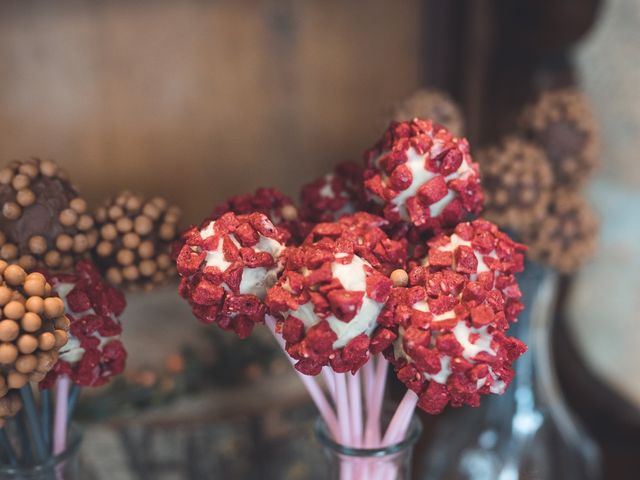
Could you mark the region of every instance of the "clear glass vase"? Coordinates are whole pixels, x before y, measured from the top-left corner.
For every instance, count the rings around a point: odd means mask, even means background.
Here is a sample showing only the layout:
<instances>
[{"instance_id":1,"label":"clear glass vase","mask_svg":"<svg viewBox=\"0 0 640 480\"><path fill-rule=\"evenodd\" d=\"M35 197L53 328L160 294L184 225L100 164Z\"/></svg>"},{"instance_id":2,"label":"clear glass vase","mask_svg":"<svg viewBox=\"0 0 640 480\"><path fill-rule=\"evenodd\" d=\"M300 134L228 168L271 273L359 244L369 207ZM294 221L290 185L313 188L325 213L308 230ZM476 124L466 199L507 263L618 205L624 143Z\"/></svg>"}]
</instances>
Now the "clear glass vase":
<instances>
[{"instance_id":1,"label":"clear glass vase","mask_svg":"<svg viewBox=\"0 0 640 480\"><path fill-rule=\"evenodd\" d=\"M523 295L524 311L509 332L529 345L529 351L515 363L516 375L509 389L501 396L493 396L483 399L480 409L466 408L449 414L437 427L426 458L421 461L425 479L434 480L594 480L600 478L600 465L599 450L566 405L557 381L551 349L551 340L557 285L557 274L536 264L527 263L524 274L520 275L519 282Z\"/></svg>"},{"instance_id":2,"label":"clear glass vase","mask_svg":"<svg viewBox=\"0 0 640 480\"><path fill-rule=\"evenodd\" d=\"M7 438L17 459L12 461L4 449L0 450L0 479L7 480L84 480L80 467L79 454L82 441L82 431L77 425L73 424L68 432L66 449L60 454L51 456L42 462L24 462L24 458L29 453L21 451L24 444L24 436L20 435L15 425L10 425L6 427Z\"/></svg>"},{"instance_id":3,"label":"clear glass vase","mask_svg":"<svg viewBox=\"0 0 640 480\"><path fill-rule=\"evenodd\" d=\"M419 419L414 415L405 436L400 442L386 447L376 448L353 448L338 444L332 440L323 421L318 418L315 428L316 437L323 448L327 462L326 479L334 480L410 480L412 476L412 460L414 447L422 432L422 425Z\"/></svg>"}]
</instances>

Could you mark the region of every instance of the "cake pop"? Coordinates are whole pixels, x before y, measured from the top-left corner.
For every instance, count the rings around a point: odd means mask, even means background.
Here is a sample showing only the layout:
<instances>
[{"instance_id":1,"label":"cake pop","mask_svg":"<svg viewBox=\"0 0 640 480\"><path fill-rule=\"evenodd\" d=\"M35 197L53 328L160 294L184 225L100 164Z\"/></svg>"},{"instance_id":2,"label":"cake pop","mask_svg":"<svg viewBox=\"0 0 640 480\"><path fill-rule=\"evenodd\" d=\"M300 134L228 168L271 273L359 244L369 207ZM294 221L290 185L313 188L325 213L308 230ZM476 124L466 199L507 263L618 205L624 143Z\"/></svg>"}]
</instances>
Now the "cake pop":
<instances>
[{"instance_id":1,"label":"cake pop","mask_svg":"<svg viewBox=\"0 0 640 480\"><path fill-rule=\"evenodd\" d=\"M545 217L536 228L525 232L523 239L529 248L529 255L531 259L549 265L562 273L569 274L574 272L588 260L594 253L597 245L598 223L596 215L588 203L578 193L567 190L560 190L555 192L547 210Z\"/></svg>"},{"instance_id":2,"label":"cake pop","mask_svg":"<svg viewBox=\"0 0 640 480\"><path fill-rule=\"evenodd\" d=\"M74 273L53 275L48 278L54 291L65 303L70 325L69 342L60 349L58 361L39 386L46 389L54 386L59 375L67 375L76 385L94 387L104 385L111 377L120 373L124 370L127 354L120 340L122 329L119 319L126 305L125 297L120 291L104 282L95 266L87 261L81 261L76 266Z\"/></svg>"},{"instance_id":3,"label":"cake pop","mask_svg":"<svg viewBox=\"0 0 640 480\"><path fill-rule=\"evenodd\" d=\"M408 98L394 106L392 118L396 121L404 121L411 120L415 118L427 118L449 130L454 136L459 137L464 134L464 119L461 111L459 107L447 93L434 89L425 88L417 90Z\"/></svg>"},{"instance_id":4,"label":"cake pop","mask_svg":"<svg viewBox=\"0 0 640 480\"><path fill-rule=\"evenodd\" d=\"M59 271L70 270L78 258L80 258L96 244L97 236L92 216L87 213L87 204L71 184L65 171L51 160L30 159L22 161L14 161L0 170L0 258L16 263L28 270L40 267Z\"/></svg>"},{"instance_id":5,"label":"cake pop","mask_svg":"<svg viewBox=\"0 0 640 480\"><path fill-rule=\"evenodd\" d=\"M568 88L553 90L543 92L537 101L526 108L522 116L521 123L526 135L539 145L549 158L557 186L564 188L574 188L583 185L596 166L599 153L599 134L596 122L585 95L577 89Z\"/></svg>"},{"instance_id":6,"label":"cake pop","mask_svg":"<svg viewBox=\"0 0 640 480\"><path fill-rule=\"evenodd\" d=\"M467 276L448 269L428 273L420 277L421 283L407 288L395 288L380 317L380 324L397 326L397 336L392 345L385 350L385 355L394 366L399 380L419 396L418 406L431 414L439 414L449 403L456 408L463 405L479 406L481 394L502 394L512 379L514 374L511 364L526 350L526 346L518 340L506 336L504 331L507 324L504 320L508 314L504 309L505 303L500 301L501 293L480 280L470 280Z\"/></svg>"},{"instance_id":7,"label":"cake pop","mask_svg":"<svg viewBox=\"0 0 640 480\"><path fill-rule=\"evenodd\" d=\"M65 314L65 306L63 301L52 294L51 286L40 272L28 273L21 267L15 264L10 265L0 260L0 307L2 307L3 319L0 323L0 397L6 395L9 390L18 389L26 385L29 381L40 382L54 365L58 358L58 352L67 342L69 325L69 321Z\"/></svg>"},{"instance_id":8,"label":"cake pop","mask_svg":"<svg viewBox=\"0 0 640 480\"><path fill-rule=\"evenodd\" d=\"M381 140L365 154L367 167L364 173L364 183L368 196L381 206L384 217L393 222L407 222L422 230L440 231L444 227L453 226L469 213L479 213L483 200L477 163L472 162L467 141L453 136L449 131L427 120L414 119L406 122L392 122Z\"/></svg>"},{"instance_id":9,"label":"cake pop","mask_svg":"<svg viewBox=\"0 0 640 480\"><path fill-rule=\"evenodd\" d=\"M301 200L304 219L311 222L329 222L338 219L344 215L354 213L362 203L363 198L362 179L362 168L358 164L351 162L342 162L335 167L333 171L304 186L301 191Z\"/></svg>"},{"instance_id":10,"label":"cake pop","mask_svg":"<svg viewBox=\"0 0 640 480\"><path fill-rule=\"evenodd\" d=\"M279 258L290 235L287 231L277 227L263 214L236 215L230 211L200 229L192 228L183 234L181 247L176 258L178 272L181 277L180 294L191 303L194 315L204 323L216 323L223 329L235 331L241 338L246 338L251 332L254 325L264 320L265 308L263 303L267 289L276 282L278 272L282 269Z\"/></svg>"},{"instance_id":11,"label":"cake pop","mask_svg":"<svg viewBox=\"0 0 640 480\"><path fill-rule=\"evenodd\" d=\"M385 348L392 339L389 332L378 327L377 318L387 299L392 286L391 280L373 268L369 262L355 253L354 244L348 239L327 235L311 243L306 243L300 247L289 247L284 254L285 268L277 284L268 291L266 303L270 311L278 319L278 326L286 343L285 349L296 362L295 367L304 374L317 375L323 366L330 365L337 372L357 371L368 359L371 346L378 345L379 351Z\"/></svg>"},{"instance_id":12,"label":"cake pop","mask_svg":"<svg viewBox=\"0 0 640 480\"><path fill-rule=\"evenodd\" d=\"M476 219L475 221L458 224L451 235L443 234L428 241L428 255L420 262L422 267L418 266L410 272L411 284L425 283L429 272L436 272L449 270L463 276L473 283L472 288L478 284L495 296L495 301L502 304L507 323L515 320L523 307L520 301L521 295L515 276L524 269L524 258L525 246L514 241L507 235L499 230L497 226L483 219Z\"/></svg>"},{"instance_id":13,"label":"cake pop","mask_svg":"<svg viewBox=\"0 0 640 480\"><path fill-rule=\"evenodd\" d=\"M125 191L110 199L102 206L96 210L95 216L99 232L99 239L93 251L93 257L97 265L111 284L127 289L141 288L148 290L167 282L175 276L175 268L171 259L171 245L178 237L178 223L181 215L180 208L170 205L166 200L160 197L145 200L141 195Z\"/></svg>"},{"instance_id":14,"label":"cake pop","mask_svg":"<svg viewBox=\"0 0 640 480\"><path fill-rule=\"evenodd\" d=\"M533 143L515 136L510 136L505 138L499 146L495 146L479 151L476 157L482 169L485 201L484 217L502 226L521 232L534 228L545 216L553 188L553 174L547 158L543 151Z\"/></svg>"}]
</instances>

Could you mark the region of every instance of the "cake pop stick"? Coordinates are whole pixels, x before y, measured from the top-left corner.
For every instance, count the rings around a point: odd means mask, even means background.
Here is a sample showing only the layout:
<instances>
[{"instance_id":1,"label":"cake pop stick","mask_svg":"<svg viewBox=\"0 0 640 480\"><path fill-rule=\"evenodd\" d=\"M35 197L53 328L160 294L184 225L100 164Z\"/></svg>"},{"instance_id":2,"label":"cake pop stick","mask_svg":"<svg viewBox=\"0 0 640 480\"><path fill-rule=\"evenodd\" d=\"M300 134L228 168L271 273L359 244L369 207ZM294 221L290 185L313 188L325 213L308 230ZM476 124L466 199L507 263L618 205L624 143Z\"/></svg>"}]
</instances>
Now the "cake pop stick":
<instances>
[{"instance_id":1,"label":"cake pop stick","mask_svg":"<svg viewBox=\"0 0 640 480\"><path fill-rule=\"evenodd\" d=\"M298 376L303 382L325 422L329 430L335 438L338 431L338 421L331 407L315 379L304 375L295 370ZM278 342L280 346L284 349L284 343L281 337L275 332L275 320L271 317L267 315L265 322L271 332ZM293 365L294 360L287 356L287 357Z\"/></svg>"},{"instance_id":2,"label":"cake pop stick","mask_svg":"<svg viewBox=\"0 0 640 480\"><path fill-rule=\"evenodd\" d=\"M45 443L42 434L42 429L37 412L32 390L30 384L27 384L19 390L23 402L24 410L34 446L34 451L36 459L39 463L47 457Z\"/></svg>"},{"instance_id":3,"label":"cake pop stick","mask_svg":"<svg viewBox=\"0 0 640 480\"><path fill-rule=\"evenodd\" d=\"M382 355L378 355L375 371L374 384L371 401L371 415L367 419L367 423L365 435L365 442L372 446L380 443L381 431L380 423L387 375L389 363Z\"/></svg>"},{"instance_id":4,"label":"cake pop stick","mask_svg":"<svg viewBox=\"0 0 640 480\"><path fill-rule=\"evenodd\" d=\"M67 424L68 402L69 395L70 381L68 376L63 375L58 378L56 393L56 401L54 423L53 450L53 455L59 455L66 449Z\"/></svg>"},{"instance_id":5,"label":"cake pop stick","mask_svg":"<svg viewBox=\"0 0 640 480\"><path fill-rule=\"evenodd\" d=\"M70 423L78 401L81 392L81 388L78 384L73 384L70 389L68 404L68 423Z\"/></svg>"},{"instance_id":6,"label":"cake pop stick","mask_svg":"<svg viewBox=\"0 0 640 480\"><path fill-rule=\"evenodd\" d=\"M412 417L419 398L413 391L407 390L396 411L386 431L382 441L382 446L388 446L399 441L404 435Z\"/></svg>"},{"instance_id":7,"label":"cake pop stick","mask_svg":"<svg viewBox=\"0 0 640 480\"><path fill-rule=\"evenodd\" d=\"M353 445L358 448L362 447L363 426L362 405L361 385L360 378L360 373L359 371L354 374L346 374L349 394L350 410Z\"/></svg>"},{"instance_id":8,"label":"cake pop stick","mask_svg":"<svg viewBox=\"0 0 640 480\"><path fill-rule=\"evenodd\" d=\"M41 417L41 422L42 433L44 440L46 448L50 451L51 437L51 399L50 390L46 389L40 391Z\"/></svg>"},{"instance_id":9,"label":"cake pop stick","mask_svg":"<svg viewBox=\"0 0 640 480\"><path fill-rule=\"evenodd\" d=\"M15 466L17 465L17 459L16 454L12 446L4 427L0 428L0 446L7 457L10 465Z\"/></svg>"}]
</instances>

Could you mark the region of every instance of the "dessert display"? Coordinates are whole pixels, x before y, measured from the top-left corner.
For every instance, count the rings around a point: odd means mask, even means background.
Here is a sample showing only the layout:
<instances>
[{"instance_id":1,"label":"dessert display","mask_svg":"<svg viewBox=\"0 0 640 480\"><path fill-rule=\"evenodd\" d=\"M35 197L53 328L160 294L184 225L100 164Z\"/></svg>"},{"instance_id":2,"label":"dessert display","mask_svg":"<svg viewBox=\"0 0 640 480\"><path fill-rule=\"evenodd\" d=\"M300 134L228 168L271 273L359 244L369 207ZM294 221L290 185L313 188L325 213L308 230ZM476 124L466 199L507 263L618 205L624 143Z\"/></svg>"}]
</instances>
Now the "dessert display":
<instances>
[{"instance_id":1,"label":"dessert display","mask_svg":"<svg viewBox=\"0 0 640 480\"><path fill-rule=\"evenodd\" d=\"M428 88L424 88L416 91L405 100L396 104L393 109L392 119L396 121L405 121L417 118L430 118L433 122L443 126L457 137L463 136L465 124L464 117L459 107L447 93L437 90Z\"/></svg>"},{"instance_id":2,"label":"dessert display","mask_svg":"<svg viewBox=\"0 0 640 480\"><path fill-rule=\"evenodd\" d=\"M255 326L265 324L277 340L309 392L333 441L345 446L371 448L391 445L404 439L416 405L431 414L439 414L446 406L479 405L481 395L503 393L514 376L513 362L527 350L524 344L507 333L523 307L515 274L523 270L525 246L516 242L486 219L466 220L480 211L483 199L478 165L471 157L468 143L432 121L416 119L391 123L380 141L364 154L364 169L351 164L340 165L333 172L303 187L301 213L282 222L276 210L284 205L277 193L271 201L249 197L228 201L226 214L218 208L215 217L183 233L175 257L181 281L179 292L191 304L195 317L246 338ZM389 364L408 389L388 424L382 424L382 407ZM373 478L368 466L342 460L341 478ZM392 466L379 469L379 478L395 478Z\"/></svg>"},{"instance_id":3,"label":"dessert display","mask_svg":"<svg viewBox=\"0 0 640 480\"><path fill-rule=\"evenodd\" d=\"M39 267L55 271L67 271L73 268L75 261L85 255L96 245L97 237L93 217L87 212L87 204L70 182L66 172L51 160L30 159L22 161L14 161L0 170L0 258L6 261L15 262L23 268L29 270Z\"/></svg>"},{"instance_id":4,"label":"dessert display","mask_svg":"<svg viewBox=\"0 0 640 480\"><path fill-rule=\"evenodd\" d=\"M147 199L136 193L124 191L104 203L95 213L96 226L98 230L98 239L92 252L94 261L107 280L113 285L127 289L139 289L150 290L165 283L175 275L175 268L170 256L172 243L178 238L178 224L181 214L180 209L169 204L165 199L158 197Z\"/></svg>"}]
</instances>

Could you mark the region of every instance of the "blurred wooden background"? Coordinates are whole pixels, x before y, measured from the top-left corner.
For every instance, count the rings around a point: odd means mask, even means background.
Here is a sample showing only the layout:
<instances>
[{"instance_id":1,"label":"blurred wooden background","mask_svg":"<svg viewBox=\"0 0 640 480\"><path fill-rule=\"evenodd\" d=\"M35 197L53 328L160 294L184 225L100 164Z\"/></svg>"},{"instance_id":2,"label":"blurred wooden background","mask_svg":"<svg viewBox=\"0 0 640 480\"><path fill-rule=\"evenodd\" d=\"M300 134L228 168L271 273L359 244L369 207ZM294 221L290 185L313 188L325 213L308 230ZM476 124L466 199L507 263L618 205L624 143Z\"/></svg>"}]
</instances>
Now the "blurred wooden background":
<instances>
[{"instance_id":1,"label":"blurred wooden background","mask_svg":"<svg viewBox=\"0 0 640 480\"><path fill-rule=\"evenodd\" d=\"M356 157L376 139L382 119L390 104L408 95L419 84L421 2L314 0L188 0L140 1L40 0L0 2L0 158L3 162L33 155L54 158L73 172L73 180L92 204L120 189L131 188L150 194L162 193L185 209L188 221L199 221L218 200L263 185L273 185L295 195L300 184L318 176L338 161Z\"/></svg>"}]
</instances>

